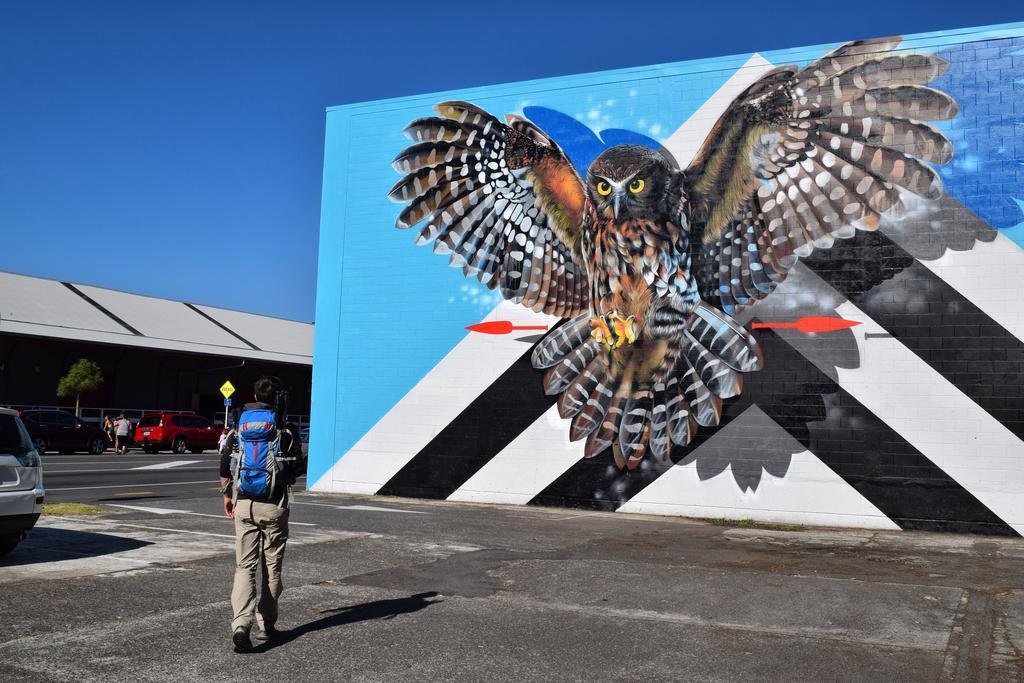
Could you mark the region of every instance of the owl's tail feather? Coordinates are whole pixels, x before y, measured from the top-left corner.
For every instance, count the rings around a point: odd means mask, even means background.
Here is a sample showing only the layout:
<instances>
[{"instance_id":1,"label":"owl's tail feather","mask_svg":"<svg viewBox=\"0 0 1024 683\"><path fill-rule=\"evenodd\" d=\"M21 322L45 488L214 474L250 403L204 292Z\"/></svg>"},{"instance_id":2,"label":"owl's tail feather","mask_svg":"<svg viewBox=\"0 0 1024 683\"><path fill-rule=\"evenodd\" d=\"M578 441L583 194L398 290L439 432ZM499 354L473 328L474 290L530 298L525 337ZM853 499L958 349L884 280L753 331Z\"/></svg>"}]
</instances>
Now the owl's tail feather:
<instances>
[{"instance_id":1,"label":"owl's tail feather","mask_svg":"<svg viewBox=\"0 0 1024 683\"><path fill-rule=\"evenodd\" d=\"M543 381L546 394L559 396L557 407L561 417L571 419L570 440L586 439L583 457L595 457L611 447L616 464L623 469L635 469L649 451L657 459L668 460L673 445L688 446L699 425L716 426L721 418L722 400L739 394L742 389L742 373L761 369L761 351L751 335L727 315L701 303L671 339L650 340L608 351L590 337L590 314L582 314L550 333L535 349L532 358L535 368L549 368Z\"/></svg>"}]
</instances>

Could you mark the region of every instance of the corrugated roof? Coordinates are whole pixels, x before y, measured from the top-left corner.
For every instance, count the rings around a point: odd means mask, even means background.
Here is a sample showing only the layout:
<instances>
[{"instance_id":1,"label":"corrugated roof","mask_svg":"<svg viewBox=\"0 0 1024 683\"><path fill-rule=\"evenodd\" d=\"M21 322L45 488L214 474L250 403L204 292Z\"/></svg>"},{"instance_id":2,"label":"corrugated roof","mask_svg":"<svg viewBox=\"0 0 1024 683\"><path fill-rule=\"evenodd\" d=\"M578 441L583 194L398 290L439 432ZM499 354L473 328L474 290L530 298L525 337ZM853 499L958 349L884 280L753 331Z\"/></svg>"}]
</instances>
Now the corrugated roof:
<instances>
[{"instance_id":1,"label":"corrugated roof","mask_svg":"<svg viewBox=\"0 0 1024 683\"><path fill-rule=\"evenodd\" d=\"M180 351L312 365L313 324L218 308L29 276L0 272L0 333L38 336L176 351Z\"/></svg>"}]
</instances>

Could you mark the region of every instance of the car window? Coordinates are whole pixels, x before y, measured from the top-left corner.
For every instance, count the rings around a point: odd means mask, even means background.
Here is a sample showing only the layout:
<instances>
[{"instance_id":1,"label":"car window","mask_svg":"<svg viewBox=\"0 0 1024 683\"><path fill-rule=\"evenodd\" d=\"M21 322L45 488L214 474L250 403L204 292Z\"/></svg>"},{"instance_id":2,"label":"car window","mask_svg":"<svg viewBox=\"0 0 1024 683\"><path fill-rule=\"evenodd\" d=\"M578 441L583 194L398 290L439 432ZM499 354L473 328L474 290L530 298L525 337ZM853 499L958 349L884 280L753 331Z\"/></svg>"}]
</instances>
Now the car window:
<instances>
[{"instance_id":1,"label":"car window","mask_svg":"<svg viewBox=\"0 0 1024 683\"><path fill-rule=\"evenodd\" d=\"M32 447L23 429L20 428L16 415L0 414L0 453L15 455L22 455L30 451Z\"/></svg>"},{"instance_id":2,"label":"car window","mask_svg":"<svg viewBox=\"0 0 1024 683\"><path fill-rule=\"evenodd\" d=\"M56 413L57 423L62 426L76 426L77 424L76 418L74 416L63 413Z\"/></svg>"},{"instance_id":3,"label":"car window","mask_svg":"<svg viewBox=\"0 0 1024 683\"><path fill-rule=\"evenodd\" d=\"M173 425L181 427L188 426L184 422L183 416L172 416L171 421Z\"/></svg>"},{"instance_id":4,"label":"car window","mask_svg":"<svg viewBox=\"0 0 1024 683\"><path fill-rule=\"evenodd\" d=\"M204 417L197 416L192 418L196 428L205 429L211 427L211 423Z\"/></svg>"},{"instance_id":5,"label":"car window","mask_svg":"<svg viewBox=\"0 0 1024 683\"><path fill-rule=\"evenodd\" d=\"M141 418L138 424L139 427L155 427L159 425L160 419L160 415L154 415L152 416L148 416Z\"/></svg>"}]
</instances>

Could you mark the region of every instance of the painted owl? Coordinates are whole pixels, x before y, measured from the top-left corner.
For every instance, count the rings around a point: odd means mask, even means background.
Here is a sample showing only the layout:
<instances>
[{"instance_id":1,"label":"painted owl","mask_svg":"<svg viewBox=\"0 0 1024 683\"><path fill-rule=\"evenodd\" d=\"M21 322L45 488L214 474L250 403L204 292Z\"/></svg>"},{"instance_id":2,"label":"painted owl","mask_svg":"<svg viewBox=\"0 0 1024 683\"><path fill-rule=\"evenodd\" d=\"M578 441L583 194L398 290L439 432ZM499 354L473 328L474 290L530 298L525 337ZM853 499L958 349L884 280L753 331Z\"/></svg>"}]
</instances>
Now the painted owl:
<instances>
[{"instance_id":1,"label":"painted owl","mask_svg":"<svg viewBox=\"0 0 1024 683\"><path fill-rule=\"evenodd\" d=\"M663 154L634 144L611 147L594 160L583 180L553 139L524 117L507 115L504 122L466 102L445 102L434 107L440 116L415 120L404 131L415 143L396 158L392 166L405 175L390 192L390 199L408 204L396 220L401 229L426 221L417 243L434 242L434 252L450 254L449 262L515 303L568 319L545 336L531 354L534 367L545 370L544 391L557 397L559 415L570 420L570 440L586 439L586 458L611 448L618 467L634 469L646 455L667 460L673 445L687 446L699 425L712 426L719 423L723 401L742 392L743 374L762 368L762 353L754 337L731 317L737 310L771 294L800 258L879 225L880 214L900 211L902 192L935 199L942 192L939 177L926 162L945 164L952 158L952 144L926 122L953 118L958 108L949 95L925 86L949 67L939 56L893 51L902 39L895 37L847 43L802 69L787 65L768 72L731 102L688 168L678 171Z\"/></svg>"}]
</instances>

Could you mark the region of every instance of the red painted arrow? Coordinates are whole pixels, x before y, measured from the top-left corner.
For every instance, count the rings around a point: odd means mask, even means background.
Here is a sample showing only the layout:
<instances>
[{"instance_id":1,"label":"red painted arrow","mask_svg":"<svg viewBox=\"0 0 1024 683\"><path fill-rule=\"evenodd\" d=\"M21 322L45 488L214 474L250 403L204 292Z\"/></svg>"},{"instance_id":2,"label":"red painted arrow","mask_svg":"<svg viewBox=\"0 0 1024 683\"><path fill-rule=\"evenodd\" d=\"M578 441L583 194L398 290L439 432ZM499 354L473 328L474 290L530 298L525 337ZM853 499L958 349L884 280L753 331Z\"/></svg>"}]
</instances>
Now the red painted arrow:
<instances>
[{"instance_id":1,"label":"red painted arrow","mask_svg":"<svg viewBox=\"0 0 1024 683\"><path fill-rule=\"evenodd\" d=\"M818 333L831 332L849 328L862 324L856 321L833 317L806 316L795 321L779 322L755 322L751 324L751 329L780 328L791 328L803 333Z\"/></svg>"},{"instance_id":2,"label":"red painted arrow","mask_svg":"<svg viewBox=\"0 0 1024 683\"><path fill-rule=\"evenodd\" d=\"M545 325L536 325L516 326L510 321L502 320L500 321L491 321L474 324L466 327L466 329L475 332L496 335L508 334L514 331L521 330L538 330L545 331L549 327Z\"/></svg>"}]
</instances>

